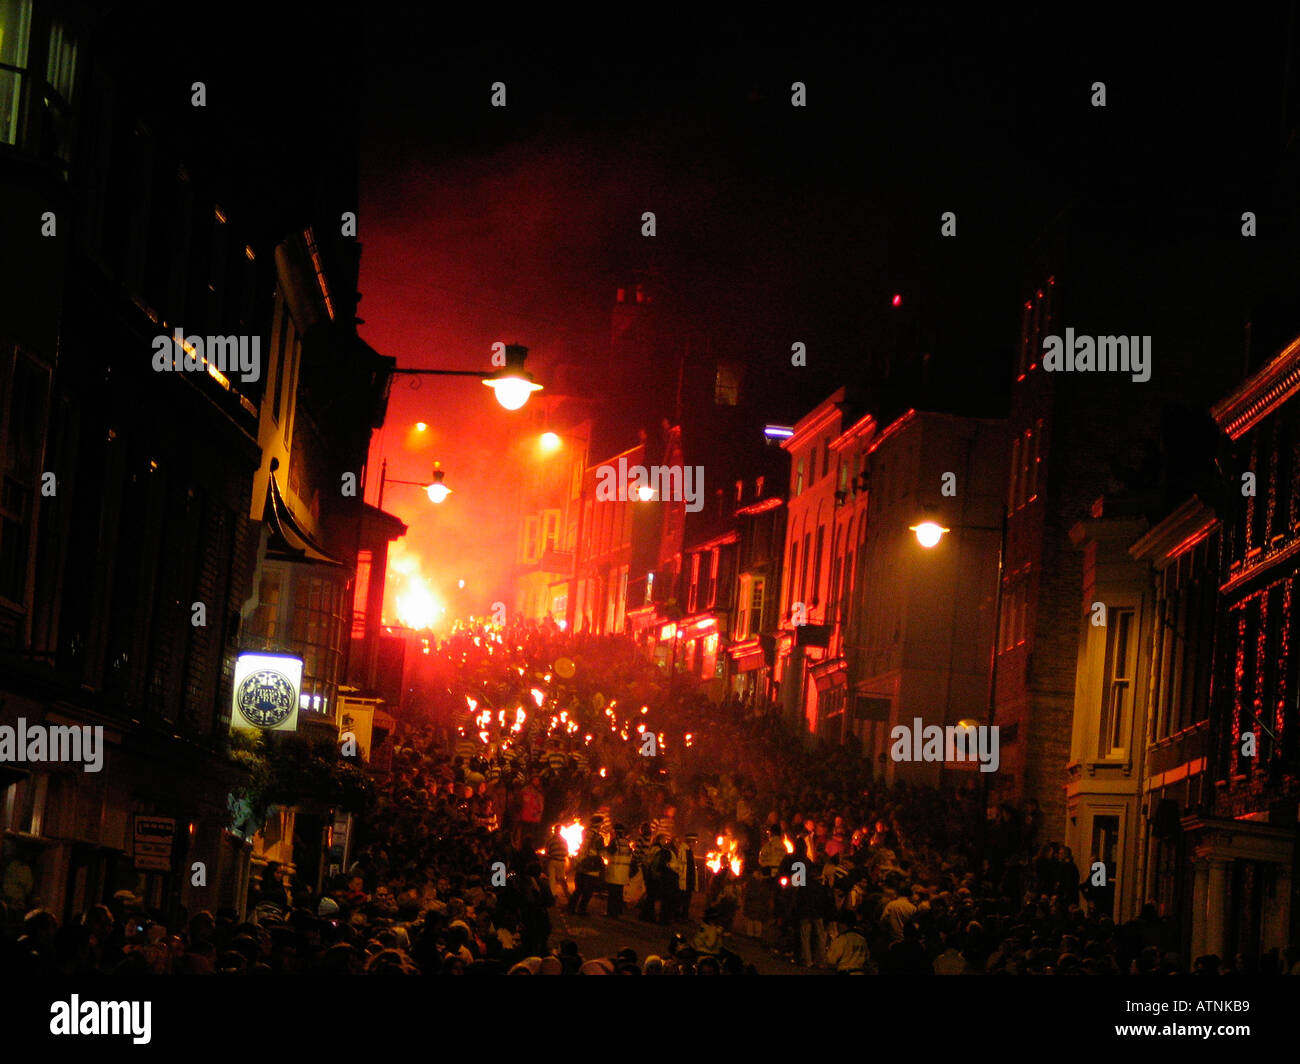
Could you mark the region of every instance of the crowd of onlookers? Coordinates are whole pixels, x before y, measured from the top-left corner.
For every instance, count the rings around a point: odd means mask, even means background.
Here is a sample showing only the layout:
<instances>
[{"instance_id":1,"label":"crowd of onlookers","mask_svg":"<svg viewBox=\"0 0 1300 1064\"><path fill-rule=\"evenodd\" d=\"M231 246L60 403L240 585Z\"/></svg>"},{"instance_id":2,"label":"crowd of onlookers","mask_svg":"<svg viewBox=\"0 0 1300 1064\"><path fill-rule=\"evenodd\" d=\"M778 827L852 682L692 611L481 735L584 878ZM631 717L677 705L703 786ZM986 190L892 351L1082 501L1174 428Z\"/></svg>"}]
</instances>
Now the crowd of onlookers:
<instances>
[{"instance_id":1,"label":"crowd of onlookers","mask_svg":"<svg viewBox=\"0 0 1300 1064\"><path fill-rule=\"evenodd\" d=\"M665 674L628 640L567 636L552 625L496 629L470 624L437 645L442 700L410 709L391 738L391 767L377 776L377 808L355 826L353 855L324 878L321 893L269 863L253 882L244 911L201 911L169 922L127 890L63 927L42 907L13 922L0 907L0 966L36 973L751 974L765 950L800 965L848 974L1155 974L1300 973L1300 956L1272 954L1259 959L1184 956L1175 929L1148 905L1138 918L1115 924L1108 889L1093 886L1068 849L1042 837L1037 806L1001 806L995 819L981 824L979 789L886 786L854 748L812 741L764 703L712 702L693 690L670 693ZM570 918L644 921L662 948L649 956L627 947L590 957L574 941Z\"/></svg>"}]
</instances>

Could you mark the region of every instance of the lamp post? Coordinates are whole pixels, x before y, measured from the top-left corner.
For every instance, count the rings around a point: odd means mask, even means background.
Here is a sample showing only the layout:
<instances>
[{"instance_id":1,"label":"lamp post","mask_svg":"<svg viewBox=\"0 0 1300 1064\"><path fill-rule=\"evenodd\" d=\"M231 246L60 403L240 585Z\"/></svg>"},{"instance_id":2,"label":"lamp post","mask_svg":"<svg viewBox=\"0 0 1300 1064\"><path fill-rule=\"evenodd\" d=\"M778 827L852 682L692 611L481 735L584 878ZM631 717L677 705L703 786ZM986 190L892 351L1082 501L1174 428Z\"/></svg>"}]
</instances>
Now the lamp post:
<instances>
[{"instance_id":1,"label":"lamp post","mask_svg":"<svg viewBox=\"0 0 1300 1064\"><path fill-rule=\"evenodd\" d=\"M535 383L532 376L523 369L528 349L520 345L505 345L505 366L486 376L481 371L458 370L394 368L389 372L393 375L422 376L458 376L479 378L483 384L492 388L500 405L507 410L518 410L525 404L533 392L542 390L543 386Z\"/></svg>"},{"instance_id":2,"label":"lamp post","mask_svg":"<svg viewBox=\"0 0 1300 1064\"><path fill-rule=\"evenodd\" d=\"M453 490L443 484L444 473L439 467L441 463L435 463L431 482L401 480L388 478L386 474L387 462L386 457L381 464L381 481L377 507L382 511L385 486L389 483L424 487L432 503L441 504Z\"/></svg>"},{"instance_id":3,"label":"lamp post","mask_svg":"<svg viewBox=\"0 0 1300 1064\"><path fill-rule=\"evenodd\" d=\"M994 605L993 630L986 715L986 726L991 729L994 725L998 656L1003 595L1004 573L1008 520L1006 504L1001 507L1001 521L999 526L957 525L951 528L945 527L932 520L925 520L908 528L916 534L918 542L927 549L935 547L946 534L954 530L965 531L995 532L999 534L997 577ZM982 786L981 849L987 855L988 831L988 811L991 773L983 772L981 765Z\"/></svg>"}]
</instances>

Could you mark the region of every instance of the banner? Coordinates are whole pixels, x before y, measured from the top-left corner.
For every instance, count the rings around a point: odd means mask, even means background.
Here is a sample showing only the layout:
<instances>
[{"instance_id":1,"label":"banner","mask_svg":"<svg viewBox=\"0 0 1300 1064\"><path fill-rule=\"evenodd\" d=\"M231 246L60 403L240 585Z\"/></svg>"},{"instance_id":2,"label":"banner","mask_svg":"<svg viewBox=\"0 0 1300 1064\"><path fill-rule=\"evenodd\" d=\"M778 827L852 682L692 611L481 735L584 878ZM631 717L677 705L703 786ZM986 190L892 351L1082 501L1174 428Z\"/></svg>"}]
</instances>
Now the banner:
<instances>
[{"instance_id":1,"label":"banner","mask_svg":"<svg viewBox=\"0 0 1300 1064\"><path fill-rule=\"evenodd\" d=\"M269 731L296 731L297 727L302 673L302 659L293 656L258 653L242 653L237 659L232 698L231 729L255 733Z\"/></svg>"}]
</instances>

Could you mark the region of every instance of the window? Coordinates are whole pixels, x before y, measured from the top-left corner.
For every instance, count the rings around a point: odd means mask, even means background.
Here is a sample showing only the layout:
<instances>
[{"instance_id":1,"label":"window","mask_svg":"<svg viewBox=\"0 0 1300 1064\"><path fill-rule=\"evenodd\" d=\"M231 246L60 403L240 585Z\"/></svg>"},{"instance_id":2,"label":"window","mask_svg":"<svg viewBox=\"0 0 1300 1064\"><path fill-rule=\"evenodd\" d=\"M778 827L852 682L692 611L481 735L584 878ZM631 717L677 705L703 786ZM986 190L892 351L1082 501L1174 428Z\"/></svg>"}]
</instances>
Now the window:
<instances>
[{"instance_id":1,"label":"window","mask_svg":"<svg viewBox=\"0 0 1300 1064\"><path fill-rule=\"evenodd\" d=\"M794 590L799 568L799 543L795 541L791 543L788 579L786 583L787 593L787 608L794 603Z\"/></svg>"},{"instance_id":2,"label":"window","mask_svg":"<svg viewBox=\"0 0 1300 1064\"><path fill-rule=\"evenodd\" d=\"M334 579L310 576L304 571L293 572L293 610L292 633L293 649L303 655L302 708L325 714L331 714L330 698L337 684L341 658L342 604L344 600L341 586Z\"/></svg>"},{"instance_id":3,"label":"window","mask_svg":"<svg viewBox=\"0 0 1300 1064\"><path fill-rule=\"evenodd\" d=\"M31 0L0 0L0 142L12 145L17 145L23 84L27 69L31 16Z\"/></svg>"},{"instance_id":4,"label":"window","mask_svg":"<svg viewBox=\"0 0 1300 1064\"><path fill-rule=\"evenodd\" d=\"M1125 734L1132 707L1135 651L1133 646L1134 614L1133 609L1108 609L1101 737L1099 753L1101 757L1114 757L1122 754L1125 740Z\"/></svg>"},{"instance_id":5,"label":"window","mask_svg":"<svg viewBox=\"0 0 1300 1064\"><path fill-rule=\"evenodd\" d=\"M825 531L825 526L819 526L817 530L813 576L813 605L818 605L820 601L820 577L822 565Z\"/></svg>"},{"instance_id":6,"label":"window","mask_svg":"<svg viewBox=\"0 0 1300 1064\"><path fill-rule=\"evenodd\" d=\"M372 553L370 549L363 549L358 552L353 600L352 638L359 639L364 637L365 633L367 596L372 563Z\"/></svg>"},{"instance_id":7,"label":"window","mask_svg":"<svg viewBox=\"0 0 1300 1064\"><path fill-rule=\"evenodd\" d=\"M531 564L537 560L536 549L540 522L538 516L531 515L526 518L521 555L521 561L525 564Z\"/></svg>"},{"instance_id":8,"label":"window","mask_svg":"<svg viewBox=\"0 0 1300 1064\"><path fill-rule=\"evenodd\" d=\"M801 456L797 463L794 484L794 495L797 497L802 493L804 477L804 460Z\"/></svg>"},{"instance_id":9,"label":"window","mask_svg":"<svg viewBox=\"0 0 1300 1064\"><path fill-rule=\"evenodd\" d=\"M45 82L41 87L41 99L44 109L40 115L41 125L38 152L43 156L52 156L66 164L71 160L72 136L71 105L73 98L76 68L77 43L68 37L62 23L56 20L51 25L50 30Z\"/></svg>"},{"instance_id":10,"label":"window","mask_svg":"<svg viewBox=\"0 0 1300 1064\"><path fill-rule=\"evenodd\" d=\"M715 392L714 399L715 405L726 406L736 406L738 401L740 375L738 366L730 364L719 364L716 371L715 380Z\"/></svg>"},{"instance_id":11,"label":"window","mask_svg":"<svg viewBox=\"0 0 1300 1064\"><path fill-rule=\"evenodd\" d=\"M747 616L744 617L745 635L756 635L761 631L765 589L765 579L757 578L752 581L749 591Z\"/></svg>"},{"instance_id":12,"label":"window","mask_svg":"<svg viewBox=\"0 0 1300 1064\"><path fill-rule=\"evenodd\" d=\"M803 557L800 575L800 601L807 604L807 578L811 553L812 539L812 533L805 533L803 540Z\"/></svg>"},{"instance_id":13,"label":"window","mask_svg":"<svg viewBox=\"0 0 1300 1064\"><path fill-rule=\"evenodd\" d=\"M1106 865L1107 881L1113 883L1120 873L1116 861L1120 831L1120 817L1116 815L1094 815L1093 819L1089 860L1098 859Z\"/></svg>"},{"instance_id":14,"label":"window","mask_svg":"<svg viewBox=\"0 0 1300 1064\"><path fill-rule=\"evenodd\" d=\"M698 589L700 565L700 555L697 553L691 556L691 574L688 593L688 603L687 608L689 612L695 612L698 595Z\"/></svg>"},{"instance_id":15,"label":"window","mask_svg":"<svg viewBox=\"0 0 1300 1064\"><path fill-rule=\"evenodd\" d=\"M543 552L552 552L556 550L559 524L559 511L553 509L545 511L543 521L543 541L542 548Z\"/></svg>"}]
</instances>

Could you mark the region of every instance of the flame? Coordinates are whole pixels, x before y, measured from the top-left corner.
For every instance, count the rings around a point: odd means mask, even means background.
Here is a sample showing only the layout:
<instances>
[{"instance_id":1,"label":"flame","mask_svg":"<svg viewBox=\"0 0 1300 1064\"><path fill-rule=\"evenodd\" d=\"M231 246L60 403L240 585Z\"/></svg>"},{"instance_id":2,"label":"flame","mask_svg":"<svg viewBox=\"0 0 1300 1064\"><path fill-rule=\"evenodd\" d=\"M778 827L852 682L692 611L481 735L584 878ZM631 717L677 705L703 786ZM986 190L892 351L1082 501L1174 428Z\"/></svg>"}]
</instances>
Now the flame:
<instances>
[{"instance_id":1,"label":"flame","mask_svg":"<svg viewBox=\"0 0 1300 1064\"><path fill-rule=\"evenodd\" d=\"M538 708L542 706L545 697L544 692L537 688L533 688L530 692Z\"/></svg>"},{"instance_id":2,"label":"flame","mask_svg":"<svg viewBox=\"0 0 1300 1064\"><path fill-rule=\"evenodd\" d=\"M792 854L794 853L794 845L788 836L783 835L782 840L785 849L787 853Z\"/></svg>"},{"instance_id":3,"label":"flame","mask_svg":"<svg viewBox=\"0 0 1300 1064\"><path fill-rule=\"evenodd\" d=\"M585 830L580 820L574 820L573 822L560 828L559 833L564 840L568 848L570 856L576 856L582 848Z\"/></svg>"},{"instance_id":4,"label":"flame","mask_svg":"<svg viewBox=\"0 0 1300 1064\"><path fill-rule=\"evenodd\" d=\"M733 876L740 877L743 870L743 858L739 852L739 844L737 839L733 838L729 840L720 834L716 839L717 851L710 851L706 856L706 866L715 874L720 871L725 860Z\"/></svg>"},{"instance_id":5,"label":"flame","mask_svg":"<svg viewBox=\"0 0 1300 1064\"><path fill-rule=\"evenodd\" d=\"M394 601L397 616L404 625L416 630L430 629L437 619L441 609L425 580L416 572L402 574L401 588Z\"/></svg>"}]
</instances>

